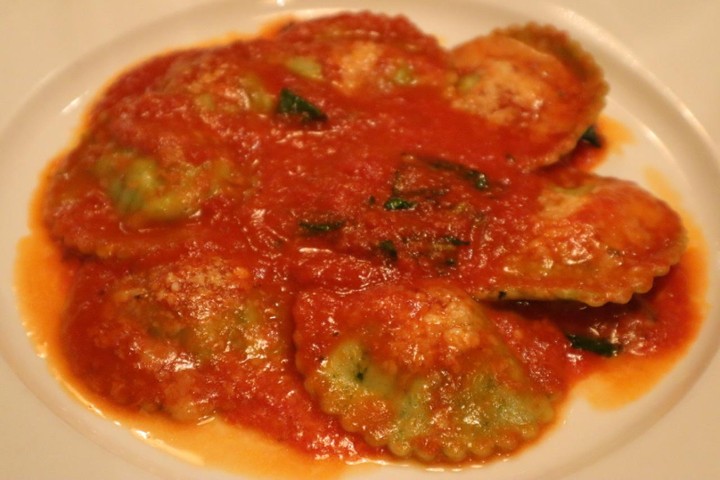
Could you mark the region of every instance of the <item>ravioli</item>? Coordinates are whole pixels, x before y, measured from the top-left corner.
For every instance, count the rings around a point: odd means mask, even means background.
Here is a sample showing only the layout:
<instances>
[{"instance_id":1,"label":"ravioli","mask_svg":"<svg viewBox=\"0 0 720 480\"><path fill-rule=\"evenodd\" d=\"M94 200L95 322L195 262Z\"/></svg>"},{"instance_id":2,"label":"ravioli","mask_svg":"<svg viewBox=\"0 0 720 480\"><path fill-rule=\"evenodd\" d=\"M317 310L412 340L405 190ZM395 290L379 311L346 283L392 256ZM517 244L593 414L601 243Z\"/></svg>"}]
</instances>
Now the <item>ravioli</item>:
<instances>
[{"instance_id":1,"label":"ravioli","mask_svg":"<svg viewBox=\"0 0 720 480\"><path fill-rule=\"evenodd\" d=\"M337 416L345 429L360 433L370 445L386 446L395 456L415 458L427 462L458 462L468 459L481 460L499 453L508 453L535 439L554 416L554 399L531 381L523 367L511 353L479 305L466 293L441 281L387 284L345 296L322 290L302 294L295 307L297 358L298 369L304 374L306 386L325 412Z\"/></svg>"},{"instance_id":2,"label":"ravioli","mask_svg":"<svg viewBox=\"0 0 720 480\"><path fill-rule=\"evenodd\" d=\"M550 26L528 25L495 30L491 34L471 40L456 47L451 51L452 61L460 76L451 94L453 106L480 116L507 135L521 136L525 140L512 155L516 162L528 168L534 168L553 163L572 150L583 133L593 125L603 107L607 87L601 70L592 57L564 33Z\"/></svg>"},{"instance_id":3,"label":"ravioli","mask_svg":"<svg viewBox=\"0 0 720 480\"><path fill-rule=\"evenodd\" d=\"M118 117L98 124L53 174L45 201L44 217L51 234L62 241L67 247L99 257L129 257L142 255L168 244L181 245L202 232L193 231L192 220L207 206L217 201L240 200L250 184L247 171L235 161L237 153L219 142L216 135L200 130L188 131L173 127L187 121L181 118L148 118L144 112L161 104L176 111L187 107L186 99L159 97L154 93L144 93L102 114ZM171 228L179 224L185 225L187 229Z\"/></svg>"},{"instance_id":4,"label":"ravioli","mask_svg":"<svg viewBox=\"0 0 720 480\"><path fill-rule=\"evenodd\" d=\"M629 182L582 173L576 173L548 182L539 197L540 210L528 218L528 227L512 249L498 258L498 272L492 283L483 285L475 294L480 297L494 298L548 300L573 300L597 307L608 302L627 303L634 294L650 291L655 277L665 275L680 259L686 248L687 238L680 217L663 202Z\"/></svg>"},{"instance_id":5,"label":"ravioli","mask_svg":"<svg viewBox=\"0 0 720 480\"><path fill-rule=\"evenodd\" d=\"M169 264L129 271L125 268L104 268L91 263L80 272L68 309L71 314L62 334L83 345L82 349L68 349L70 368L84 377L93 390L107 396L115 403L148 411L163 411L179 421L198 421L215 413L215 399L202 393L216 376L215 366L228 356L246 359L268 356L269 352L284 347L267 342L274 326L264 315L266 300L256 291L251 291L249 273L244 267L212 256L206 260L178 259ZM105 285L99 290L90 284L101 277Z\"/></svg>"},{"instance_id":6,"label":"ravioli","mask_svg":"<svg viewBox=\"0 0 720 480\"><path fill-rule=\"evenodd\" d=\"M387 17L381 20L382 24L367 21L362 15L340 14L331 19L323 18L290 24L279 33L278 39L285 46L283 54L285 63L297 72L314 80L328 80L344 95L382 96L409 86L443 88L452 74L448 67L448 55L435 39L425 35L403 17Z\"/></svg>"}]
</instances>

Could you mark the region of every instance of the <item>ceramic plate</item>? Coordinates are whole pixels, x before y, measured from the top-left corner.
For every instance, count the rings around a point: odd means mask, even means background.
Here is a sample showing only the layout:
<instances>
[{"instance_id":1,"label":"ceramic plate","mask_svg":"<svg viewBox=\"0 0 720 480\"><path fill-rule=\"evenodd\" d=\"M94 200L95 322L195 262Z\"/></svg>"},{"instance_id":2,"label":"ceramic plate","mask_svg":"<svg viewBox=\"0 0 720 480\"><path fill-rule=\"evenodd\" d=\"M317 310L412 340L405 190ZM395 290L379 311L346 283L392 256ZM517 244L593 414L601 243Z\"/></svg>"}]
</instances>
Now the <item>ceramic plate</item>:
<instances>
[{"instance_id":1,"label":"ceramic plate","mask_svg":"<svg viewBox=\"0 0 720 480\"><path fill-rule=\"evenodd\" d=\"M405 14L424 30L435 34L448 46L497 27L532 20L551 23L566 30L592 52L605 71L611 90L605 114L623 125L632 137L601 166L601 173L634 180L666 199L701 229L708 248L707 320L691 350L649 394L619 410L600 411L579 400L572 402L559 426L537 445L510 460L452 474L452 478L514 479L565 478L616 454L636 438L645 435L688 396L708 383L707 369L720 341L720 313L718 309L718 251L712 247L720 236L720 217L710 206L720 205L720 163L703 130L665 87L639 65L625 48L596 24L568 10L534 2L503 3L479 0L445 0L440 9L437 1L353 1L352 8ZM50 159L68 144L89 102L108 79L128 65L169 48L188 46L232 32L253 33L263 24L281 15L313 16L337 11L342 2L319 0L293 2L252 0L244 2L209 3L166 17L100 45L56 71L39 84L0 134L0 216L5 224L0 235L0 247L5 254L0 262L0 350L8 365L40 402L36 408L48 409L78 431L70 436L73 442L96 442L117 457L112 466L120 465L131 478L231 478L228 474L193 465L148 446L129 432L87 410L62 389L30 345L17 312L13 288L13 267L17 241L27 233L28 204L41 171ZM437 478L443 474L406 468L384 467L363 471L363 478L389 479L430 477ZM37 451L28 461L27 471L33 473L30 462L43 461ZM7 401L23 401L25 391ZM658 189L658 178L665 179L663 189ZM53 435L52 424L44 434Z\"/></svg>"}]
</instances>

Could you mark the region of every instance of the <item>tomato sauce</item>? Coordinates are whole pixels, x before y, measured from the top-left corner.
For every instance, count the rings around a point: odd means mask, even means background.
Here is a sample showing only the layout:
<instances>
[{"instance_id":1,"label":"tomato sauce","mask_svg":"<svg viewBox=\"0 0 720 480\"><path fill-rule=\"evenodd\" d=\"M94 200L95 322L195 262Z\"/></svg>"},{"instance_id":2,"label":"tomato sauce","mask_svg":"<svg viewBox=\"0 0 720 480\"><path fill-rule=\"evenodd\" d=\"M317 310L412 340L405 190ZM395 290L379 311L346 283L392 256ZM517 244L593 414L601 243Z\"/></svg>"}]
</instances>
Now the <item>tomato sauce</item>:
<instances>
[{"instance_id":1,"label":"tomato sauce","mask_svg":"<svg viewBox=\"0 0 720 480\"><path fill-rule=\"evenodd\" d=\"M644 359L675 358L690 344L700 322L700 260L696 240L674 268L679 223L666 207L652 203L660 220L643 232L662 252L634 252L616 266L661 276L650 291L644 276L637 284L616 286L630 301L589 306L598 296L569 288L565 278L515 283L508 255L536 240L533 227L546 213L541 198L549 192L584 192L598 181L590 172L616 143L611 128L596 122L600 140L581 141L552 165L533 171L523 159L548 150L555 137L534 144L511 128L495 125L483 116L448 106L448 82L454 73L449 53L405 20L358 13L283 27L257 39L166 54L145 62L118 77L93 106L78 144L54 166L33 214L43 217L34 235L48 235L55 260L50 272L63 280L57 298L68 297L63 307L31 313L31 331L42 331L63 377L90 398L130 415L151 415L188 425L212 419L253 431L310 459L356 462L366 459L387 459L392 446L369 442L361 428L349 428L305 385L306 377L296 366L298 335L294 315L315 315L293 307L303 292L333 290L337 302L379 285L423 285L432 278L471 294L527 377L529 386L559 407L579 380ZM23 294L31 292L28 251L21 250L19 269ZM430 462L445 463L466 454L453 451ZM301 355L319 354L323 347L319 342ZM323 322L312 327L325 336ZM590 218L590 226L606 221ZM373 74L362 71L371 62ZM487 458L508 453L501 449Z\"/></svg>"}]
</instances>

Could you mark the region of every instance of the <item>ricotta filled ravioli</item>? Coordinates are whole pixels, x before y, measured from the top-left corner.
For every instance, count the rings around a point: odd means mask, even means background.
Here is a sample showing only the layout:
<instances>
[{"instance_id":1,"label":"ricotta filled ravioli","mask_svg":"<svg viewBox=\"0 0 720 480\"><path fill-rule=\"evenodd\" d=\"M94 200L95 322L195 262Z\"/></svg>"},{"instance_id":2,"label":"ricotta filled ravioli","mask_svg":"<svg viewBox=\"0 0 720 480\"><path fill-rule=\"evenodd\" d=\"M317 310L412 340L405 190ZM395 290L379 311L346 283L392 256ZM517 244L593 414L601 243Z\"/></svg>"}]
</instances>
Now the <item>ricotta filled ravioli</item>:
<instances>
[{"instance_id":1,"label":"ricotta filled ravioli","mask_svg":"<svg viewBox=\"0 0 720 480\"><path fill-rule=\"evenodd\" d=\"M214 420L254 432L314 459L418 461L426 465L466 465L508 455L539 439L556 422L574 384L600 367L622 365L623 357L663 355L681 348L690 340L695 316L686 257L687 236L680 217L664 202L630 181L604 177L591 170L609 153L600 115L608 88L599 65L576 41L554 27L531 24L500 28L448 49L403 16L356 12L284 23L257 36L165 53L135 65L112 81L90 110L77 141L53 165L42 193L42 224L62 261L69 294L55 337L75 389L133 415L156 415L181 424L205 424Z\"/></svg>"}]
</instances>

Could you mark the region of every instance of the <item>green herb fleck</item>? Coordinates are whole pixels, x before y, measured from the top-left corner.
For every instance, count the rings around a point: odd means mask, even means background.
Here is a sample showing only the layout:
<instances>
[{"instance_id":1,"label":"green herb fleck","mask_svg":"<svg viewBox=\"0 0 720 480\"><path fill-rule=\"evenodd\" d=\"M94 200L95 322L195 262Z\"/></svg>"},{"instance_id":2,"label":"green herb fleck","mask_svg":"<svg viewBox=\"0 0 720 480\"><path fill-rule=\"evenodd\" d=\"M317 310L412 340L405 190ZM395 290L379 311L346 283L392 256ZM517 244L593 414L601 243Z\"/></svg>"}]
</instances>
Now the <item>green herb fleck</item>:
<instances>
[{"instance_id":1,"label":"green herb fleck","mask_svg":"<svg viewBox=\"0 0 720 480\"><path fill-rule=\"evenodd\" d=\"M416 202L406 200L402 198L394 196L389 198L384 204L384 208L389 211L406 210L412 209L416 206Z\"/></svg>"},{"instance_id":2,"label":"green herb fleck","mask_svg":"<svg viewBox=\"0 0 720 480\"><path fill-rule=\"evenodd\" d=\"M594 125L589 127L588 127L581 137L579 141L585 142L596 148L602 148L602 140L597 131Z\"/></svg>"},{"instance_id":3,"label":"green herb fleck","mask_svg":"<svg viewBox=\"0 0 720 480\"><path fill-rule=\"evenodd\" d=\"M584 350L605 357L613 357L619 354L622 349L622 345L613 343L607 339L599 338L595 338L572 334L566 334L566 338L570 341L571 346L576 349Z\"/></svg>"},{"instance_id":4,"label":"green herb fleck","mask_svg":"<svg viewBox=\"0 0 720 480\"><path fill-rule=\"evenodd\" d=\"M476 189L481 190L487 189L489 185L486 175L483 173L473 169L468 169L468 171L464 174L464 178L472 183Z\"/></svg>"},{"instance_id":5,"label":"green herb fleck","mask_svg":"<svg viewBox=\"0 0 720 480\"><path fill-rule=\"evenodd\" d=\"M396 260L398 257L398 253L394 243L390 240L381 240L378 245L381 251L388 255L389 259Z\"/></svg>"},{"instance_id":6,"label":"green herb fleck","mask_svg":"<svg viewBox=\"0 0 720 480\"><path fill-rule=\"evenodd\" d=\"M297 116L301 117L303 122L322 121L326 121L328 117L322 110L307 100L301 97L287 88L283 88L280 93L276 113L284 115Z\"/></svg>"},{"instance_id":7,"label":"green herb fleck","mask_svg":"<svg viewBox=\"0 0 720 480\"><path fill-rule=\"evenodd\" d=\"M443 241L453 246L466 246L470 245L470 241L465 241L457 237L453 236L446 236L442 238Z\"/></svg>"},{"instance_id":8,"label":"green herb fleck","mask_svg":"<svg viewBox=\"0 0 720 480\"><path fill-rule=\"evenodd\" d=\"M319 234L326 233L338 230L344 226L345 222L341 220L336 220L334 221L320 222L304 221L300 221L299 225L306 233L311 234Z\"/></svg>"},{"instance_id":9,"label":"green herb fleck","mask_svg":"<svg viewBox=\"0 0 720 480\"><path fill-rule=\"evenodd\" d=\"M485 190L490 186L486 175L478 170L456 163L441 159L435 159L429 163L431 167L440 170L448 171L454 173L464 180L469 181L477 190Z\"/></svg>"}]
</instances>

